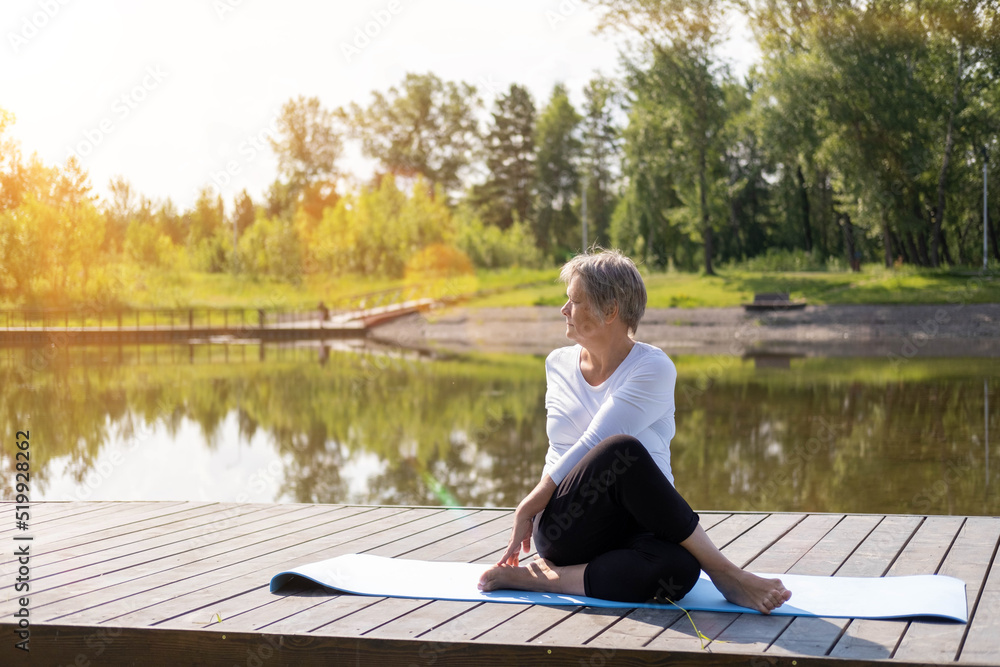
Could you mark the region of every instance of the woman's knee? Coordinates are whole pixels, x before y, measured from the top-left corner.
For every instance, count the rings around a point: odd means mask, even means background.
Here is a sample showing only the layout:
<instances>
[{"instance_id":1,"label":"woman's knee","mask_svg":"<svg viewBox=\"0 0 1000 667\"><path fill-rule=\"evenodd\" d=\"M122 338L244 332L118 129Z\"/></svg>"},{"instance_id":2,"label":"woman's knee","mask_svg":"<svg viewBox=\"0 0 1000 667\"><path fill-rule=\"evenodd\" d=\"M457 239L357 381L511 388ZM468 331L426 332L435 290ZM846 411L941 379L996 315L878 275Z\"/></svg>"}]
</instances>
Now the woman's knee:
<instances>
[{"instance_id":1,"label":"woman's knee","mask_svg":"<svg viewBox=\"0 0 1000 667\"><path fill-rule=\"evenodd\" d=\"M652 462L652 458L642 443L635 436L619 434L604 439L593 448L589 454L592 461L592 465L597 464L618 475L624 474L637 463L647 464Z\"/></svg>"},{"instance_id":2,"label":"woman's knee","mask_svg":"<svg viewBox=\"0 0 1000 667\"><path fill-rule=\"evenodd\" d=\"M701 570L699 562L692 555L684 550L684 554L679 552L672 560L669 568L662 573L656 584L655 592L652 597L652 601L665 602L670 601L675 602L680 600L693 589L699 578Z\"/></svg>"}]
</instances>

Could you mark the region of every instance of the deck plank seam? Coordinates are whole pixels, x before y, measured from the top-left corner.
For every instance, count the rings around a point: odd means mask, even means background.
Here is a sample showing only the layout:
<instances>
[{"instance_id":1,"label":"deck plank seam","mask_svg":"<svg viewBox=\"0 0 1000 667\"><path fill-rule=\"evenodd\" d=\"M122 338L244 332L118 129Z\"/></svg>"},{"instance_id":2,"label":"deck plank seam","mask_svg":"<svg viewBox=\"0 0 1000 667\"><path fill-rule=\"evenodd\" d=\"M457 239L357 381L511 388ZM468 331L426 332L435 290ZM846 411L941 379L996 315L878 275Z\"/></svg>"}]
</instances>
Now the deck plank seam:
<instances>
[{"instance_id":1,"label":"deck plank seam","mask_svg":"<svg viewBox=\"0 0 1000 667\"><path fill-rule=\"evenodd\" d=\"M787 535L806 519L809 515L808 513L802 515L798 520L789 526L782 532L767 543L754 554L742 563L740 567L745 568L754 560L764 554L779 541Z\"/></svg>"},{"instance_id":2,"label":"deck plank seam","mask_svg":"<svg viewBox=\"0 0 1000 667\"><path fill-rule=\"evenodd\" d=\"M474 604L469 608L450 617L423 631L418 634L414 635L413 639L418 639L442 626L455 620L487 604L486 602L480 602Z\"/></svg>"},{"instance_id":3,"label":"deck plank seam","mask_svg":"<svg viewBox=\"0 0 1000 667\"><path fill-rule=\"evenodd\" d=\"M359 637L363 637L369 633L373 632L378 629L403 617L410 613L415 613L423 609L432 604L433 604L434 600L427 600L424 604L418 605L412 609L392 617L360 633ZM384 600L390 598L382 598Z\"/></svg>"},{"instance_id":4,"label":"deck plank seam","mask_svg":"<svg viewBox=\"0 0 1000 667\"><path fill-rule=\"evenodd\" d=\"M851 552L835 570L834 577L853 556L877 529L886 520L887 516L883 516L867 534L862 538ZM890 561L883 570L880 576L884 577L896 560L916 534L926 517L923 518L913 529L904 541ZM824 656L830 656L845 634L853 621L853 619L849 619L844 625L833 639L824 653Z\"/></svg>"},{"instance_id":5,"label":"deck plank seam","mask_svg":"<svg viewBox=\"0 0 1000 667\"><path fill-rule=\"evenodd\" d=\"M920 517L920 520L907 537L906 539L886 565L880 576L884 577L892 568L918 533L920 529L927 520L927 515ZM825 653L823 654L828 657L832 657L831 654L836 648L842 639L848 632L856 619L849 619ZM885 515L879 525L890 515ZM958 533L960 531L956 531L956 538Z\"/></svg>"},{"instance_id":6,"label":"deck plank seam","mask_svg":"<svg viewBox=\"0 0 1000 667\"><path fill-rule=\"evenodd\" d=\"M343 596L339 595L335 595L322 600L316 604L312 605L303 609L296 610L289 614L281 618L264 623L255 627L253 631L261 631L268 627L282 622L292 617L305 611L313 609L318 606L332 602ZM350 614L348 613L333 620L337 620ZM324 625L334 622L330 621Z\"/></svg>"},{"instance_id":7,"label":"deck plank seam","mask_svg":"<svg viewBox=\"0 0 1000 667\"><path fill-rule=\"evenodd\" d=\"M177 551L154 558L129 565L110 570L104 570L99 573L90 575L66 584L58 586L57 588L92 579L99 578L106 575L121 572L125 572L131 569L166 559L173 558L195 551L209 547L222 545L227 542L270 530L267 528L260 528L262 529L246 533L232 536L215 542L211 542L183 550ZM127 558L153 549L157 549L190 541L191 538L185 538L154 547L120 555L105 562L109 562L120 558ZM187 563L189 565L211 558L215 558L247 547L270 541L270 539L252 543L248 545L244 544L236 548L213 555L194 560ZM72 568L68 570L46 574L38 578L39 580L73 571L79 568ZM282 514L278 514L269 518L275 518L289 514L290 512ZM137 578L149 576L156 573L149 573ZM55 589L42 589L42 592ZM98 552L92 552L88 554L83 555L91 555ZM82 567L91 567L92 564ZM325 512L322 514L327 514L330 512ZM166 570L161 570L157 572L162 572ZM362 512L358 514L363 514L366 512ZM61 598L63 600L70 598ZM302 517L304 519L309 517Z\"/></svg>"},{"instance_id":8,"label":"deck plank seam","mask_svg":"<svg viewBox=\"0 0 1000 667\"><path fill-rule=\"evenodd\" d=\"M557 621L546 627L537 633L529 637L524 643L528 644L532 642L560 624L579 613L584 607L577 606L562 618L558 619Z\"/></svg>"},{"instance_id":9,"label":"deck plank seam","mask_svg":"<svg viewBox=\"0 0 1000 667\"><path fill-rule=\"evenodd\" d=\"M230 566L232 564L227 564L208 570L199 572L165 583L154 586L150 588L135 592L129 595L119 598L115 598L90 606L68 612L53 618L47 619L46 622L51 622L67 616L75 614L118 601L125 598L150 592L162 587L173 585L179 582L213 572ZM130 579L115 583L103 589L95 589L98 590L105 590L110 587L133 582L148 577L163 573L174 568L168 568L165 570L160 570L156 572L147 573ZM76 595L70 596L47 604L53 604L78 597L88 595L97 591L86 591ZM229 551L221 553L209 556L187 563L187 565L214 558L229 553ZM273 554L284 549L276 549L273 551L264 553L256 557L257 558ZM258 542L251 545L244 545L240 547L241 549L247 546L252 546L265 543L271 541L270 539ZM309 542L328 537L330 534L324 536L318 537L299 544L306 544ZM95 578L100 578L102 574L88 577L77 581L82 581ZM154 562L157 560L163 560L161 558L134 565L131 567L136 567L147 562ZM147 607L140 607L142 608L130 610L130 613L142 609ZM368 523L373 523L370 521L357 525L365 525ZM343 530L349 530L357 526L353 526ZM408 510L404 509L398 513L402 513ZM368 512L361 512L358 514L365 514ZM234 551L239 549L231 549L230 551ZM131 568L123 568L122 570L129 569ZM352 517L357 515L348 515ZM344 532L342 530L335 532ZM189 591L193 593L197 591ZM150 607L154 605L146 605ZM164 556L166 559L168 556ZM379 519L374 520L378 521Z\"/></svg>"},{"instance_id":10,"label":"deck plank seam","mask_svg":"<svg viewBox=\"0 0 1000 667\"><path fill-rule=\"evenodd\" d=\"M357 609L353 610L329 620L313 628L306 630L306 634L310 634L317 631L342 619L358 613L362 611L370 608L387 599L388 598L377 598L373 597L371 602L362 606ZM332 598L325 602L329 602L337 598Z\"/></svg>"},{"instance_id":11,"label":"deck plank seam","mask_svg":"<svg viewBox=\"0 0 1000 667\"><path fill-rule=\"evenodd\" d=\"M394 557L401 557L439 543L456 538L464 533L480 528L498 520L506 518L501 516L490 518L485 521L474 526L464 528L458 532L447 535L422 545L413 548L399 554ZM479 515L478 513L458 517L455 521ZM497 534L504 531L499 531L488 536L487 538ZM466 545L457 548L464 548Z\"/></svg>"},{"instance_id":12,"label":"deck plank seam","mask_svg":"<svg viewBox=\"0 0 1000 667\"><path fill-rule=\"evenodd\" d=\"M390 546L394 543L412 539L413 537L464 518L475 516L478 512L471 512L454 518L441 524L436 524L423 529L415 533L401 536L380 544L367 548L362 551L355 553L365 553ZM445 512L453 511L449 508L437 508L441 511L423 516L435 516ZM373 535L379 534L375 532Z\"/></svg>"},{"instance_id":13,"label":"deck plank seam","mask_svg":"<svg viewBox=\"0 0 1000 667\"><path fill-rule=\"evenodd\" d=\"M974 603L971 607L969 615L969 620L965 627L954 660L959 660L963 650L981 601L986 589L990 574L997 561L996 560L997 555L1000 548L1000 540L998 540L994 547L989 564L985 570L983 577L983 583L980 587Z\"/></svg>"},{"instance_id":14,"label":"deck plank seam","mask_svg":"<svg viewBox=\"0 0 1000 667\"><path fill-rule=\"evenodd\" d=\"M212 582L202 587L174 597L181 597L186 594L197 593L208 588L211 588L221 582ZM383 516L375 521L380 521L393 516L397 516L406 512L409 508L397 508L392 508L393 509L401 510L388 515ZM248 560L241 562L248 563L274 554L276 551L262 553ZM349 514L343 518L357 517L369 513L369 508L361 508L365 511ZM351 530L372 523L372 521L366 521L366 522L348 527L337 532L344 532L344 530ZM330 533L304 542L297 543L300 545L310 543L308 542L326 538L337 533ZM158 601L151 605L137 609L133 609L126 613L130 614L137 611L161 604L164 601ZM242 578L248 575L242 574L226 578L222 583ZM406 523L386 528L378 532L397 530ZM172 581L147 590L153 590L167 586L173 585L177 581ZM196 572L187 578L194 578L213 571ZM253 572L258 572L266 570L274 571L269 565L264 567L259 567ZM422 513L422 517L428 517L440 514L440 512ZM391 509L389 508L371 508L371 511L382 509ZM215 569L224 569L229 566L228 564ZM355 540L351 539L344 543L348 543ZM107 602L101 604L107 604Z\"/></svg>"},{"instance_id":15,"label":"deck plank seam","mask_svg":"<svg viewBox=\"0 0 1000 667\"><path fill-rule=\"evenodd\" d=\"M233 594L222 597L207 603L184 611L174 615L149 624L144 627L155 627L164 623L188 614L194 612L204 609L253 592L268 587L267 585L259 585ZM129 611L107 619L100 621L102 624L110 622L122 616L133 613L133 611Z\"/></svg>"},{"instance_id":16,"label":"deck plank seam","mask_svg":"<svg viewBox=\"0 0 1000 667\"><path fill-rule=\"evenodd\" d=\"M754 528L771 516L769 513L759 514L759 520L751 524L727 541L716 545L720 551L744 536ZM712 526L712 528L717 528L723 525L728 520L737 518L741 515L731 514L723 520Z\"/></svg>"},{"instance_id":17,"label":"deck plank seam","mask_svg":"<svg viewBox=\"0 0 1000 667\"><path fill-rule=\"evenodd\" d=\"M955 532L947 548L943 553L939 562L933 574L938 574L946 561L954 546L968 522L968 517L963 517L961 523ZM903 630L899 635L897 640L889 656L890 660L894 659L899 648L912 625L912 621L907 621Z\"/></svg>"},{"instance_id":18,"label":"deck plank seam","mask_svg":"<svg viewBox=\"0 0 1000 667\"><path fill-rule=\"evenodd\" d=\"M132 545L138 544L147 541L151 536L147 535L145 537L128 542L119 543L84 553L80 553L60 560L48 561L45 565L54 565L60 563L65 563L73 559L93 555L105 551L113 549L118 549ZM71 549L86 545L86 541L78 543L70 544L51 550L46 550L44 554L49 555L68 549ZM214 521L207 521L204 523L197 524L182 530L191 530L211 525ZM104 539L113 539L134 533L139 534L143 531L133 531L114 536L110 536ZM150 549L140 549L140 550L117 556L114 558L137 554ZM158 524L149 527L145 530L152 530L171 525L169 524ZM260 509L239 516L240 518L248 516L256 512L267 508L262 506ZM38 577L40 579L67 571L66 570L58 572L46 574ZM206 515L197 515L189 518L196 519L211 516L213 512ZM166 546L184 541L183 539L170 542L158 546ZM167 532L162 535L168 535L171 533ZM156 535L152 537L158 537L161 535Z\"/></svg>"},{"instance_id":19,"label":"deck plank seam","mask_svg":"<svg viewBox=\"0 0 1000 667\"><path fill-rule=\"evenodd\" d=\"M256 606L227 616L225 620L229 620L253 612L280 601L283 597L274 597L273 599L269 599ZM308 589L304 586L297 586L289 583L286 587L289 593L300 593ZM206 623L201 626L202 629L207 629L221 621L212 620ZM198 610L196 609L187 611L173 618L182 617ZM148 627L153 627L163 622L162 620L149 625ZM245 592L238 595L245 595L249 592Z\"/></svg>"},{"instance_id":20,"label":"deck plank seam","mask_svg":"<svg viewBox=\"0 0 1000 667\"><path fill-rule=\"evenodd\" d=\"M845 514L821 536L805 551L797 558L793 564L786 569L786 574L790 571L818 545L821 541L827 537L839 526L847 519L849 515ZM834 575L850 559L853 554L875 529L885 517L875 524L857 543L851 551L844 558L834 571ZM773 638L761 652L763 654L770 650L780 639L784 633L792 626L792 620L789 621Z\"/></svg>"}]
</instances>

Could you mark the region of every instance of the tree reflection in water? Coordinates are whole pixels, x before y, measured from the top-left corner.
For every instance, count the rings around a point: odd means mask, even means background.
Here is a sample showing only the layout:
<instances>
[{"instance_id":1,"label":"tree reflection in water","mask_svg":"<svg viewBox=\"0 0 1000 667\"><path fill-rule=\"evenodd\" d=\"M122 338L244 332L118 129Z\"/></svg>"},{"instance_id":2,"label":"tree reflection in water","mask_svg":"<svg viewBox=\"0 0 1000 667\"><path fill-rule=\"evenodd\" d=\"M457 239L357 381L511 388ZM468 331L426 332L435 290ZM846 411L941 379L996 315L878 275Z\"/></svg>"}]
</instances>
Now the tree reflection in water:
<instances>
[{"instance_id":1,"label":"tree reflection in water","mask_svg":"<svg viewBox=\"0 0 1000 667\"><path fill-rule=\"evenodd\" d=\"M31 349L0 349L0 388L4 418L10 428L32 428L32 480L36 498L44 500L47 477L58 467L80 485L121 443L131 443L140 457L147 436L179 438L185 424L195 424L207 452L249 440L266 441L277 480L275 497L250 497L256 501L429 505L514 506L537 481L545 452L544 367L541 357L517 355L466 355L435 358L396 351L327 351L298 347L276 348L197 346L148 348L66 348L40 365L32 363ZM679 372L673 466L679 490L699 509L964 514L1000 514L996 474L988 471L987 429L998 432L996 411L987 408L986 391L995 395L1000 387L1000 359L915 359L901 366L882 359L793 359L785 365L688 355L674 357ZM177 479L176 499L192 499L194 492ZM0 481L4 498L13 498L12 474ZM12 448L3 448L4 469L12 470ZM250 477L252 472L236 468L224 474Z\"/></svg>"}]
</instances>

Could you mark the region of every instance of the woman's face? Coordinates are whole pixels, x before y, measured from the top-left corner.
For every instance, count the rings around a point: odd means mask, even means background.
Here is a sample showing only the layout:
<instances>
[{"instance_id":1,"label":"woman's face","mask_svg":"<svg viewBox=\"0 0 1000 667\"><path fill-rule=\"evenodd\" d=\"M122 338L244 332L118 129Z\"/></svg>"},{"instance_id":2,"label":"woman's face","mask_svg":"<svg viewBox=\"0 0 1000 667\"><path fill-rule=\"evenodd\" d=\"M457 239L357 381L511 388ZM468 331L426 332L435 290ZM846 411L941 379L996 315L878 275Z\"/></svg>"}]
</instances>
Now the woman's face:
<instances>
[{"instance_id":1,"label":"woman's face","mask_svg":"<svg viewBox=\"0 0 1000 667\"><path fill-rule=\"evenodd\" d=\"M582 281L578 275L573 275L567 287L568 300L560 312L565 316L567 328L566 333L567 338L582 344L591 339L606 326L604 320L598 312L592 308L590 300L584 289Z\"/></svg>"}]
</instances>

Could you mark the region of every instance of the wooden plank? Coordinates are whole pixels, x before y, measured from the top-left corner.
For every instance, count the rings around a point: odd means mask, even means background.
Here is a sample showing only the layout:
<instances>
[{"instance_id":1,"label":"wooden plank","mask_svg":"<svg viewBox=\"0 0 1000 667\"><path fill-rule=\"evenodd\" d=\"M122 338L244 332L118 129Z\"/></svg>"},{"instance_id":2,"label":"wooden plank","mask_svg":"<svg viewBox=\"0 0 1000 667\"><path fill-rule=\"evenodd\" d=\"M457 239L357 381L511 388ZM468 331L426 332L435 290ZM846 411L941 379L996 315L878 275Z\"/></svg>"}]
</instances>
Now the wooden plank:
<instances>
[{"instance_id":1,"label":"wooden plank","mask_svg":"<svg viewBox=\"0 0 1000 667\"><path fill-rule=\"evenodd\" d=\"M434 627L419 636L420 639L432 642L445 642L468 641L481 635L507 621L517 615L526 611L531 605L495 603L497 604L484 604L473 607L464 613Z\"/></svg>"},{"instance_id":2,"label":"wooden plank","mask_svg":"<svg viewBox=\"0 0 1000 667\"><path fill-rule=\"evenodd\" d=\"M836 576L881 576L889 566L920 524L920 518L892 516L883 518L872 515L847 516L830 534L797 563L791 572L800 573L832 574ZM765 651L767 655L825 656L841 635L850 619L797 617ZM846 549L859 539L863 540L851 553L845 554ZM842 565L836 561L846 558Z\"/></svg>"},{"instance_id":3,"label":"wooden plank","mask_svg":"<svg viewBox=\"0 0 1000 667\"><path fill-rule=\"evenodd\" d=\"M375 630L381 626L392 621L409 612L430 604L429 600L402 598L374 598L375 602L361 608L356 611L331 622L310 630L310 634L316 634L322 636L356 636Z\"/></svg>"},{"instance_id":4,"label":"wooden plank","mask_svg":"<svg viewBox=\"0 0 1000 667\"><path fill-rule=\"evenodd\" d=\"M995 663L1000 652L1000 560L996 550L994 550L988 577L968 626L965 639L958 657L959 663Z\"/></svg>"},{"instance_id":5,"label":"wooden plank","mask_svg":"<svg viewBox=\"0 0 1000 667\"><path fill-rule=\"evenodd\" d=\"M58 571L38 576L36 580L37 592L51 591L55 594L47 596L48 604L98 588L134 578L139 573L149 573L172 568L179 564L196 563L200 554L238 548L242 541L267 528L278 518L284 520L291 515L308 516L311 512L305 508L288 508L278 505L272 505L252 514L253 520L242 523L234 520L233 525L215 531L212 524L201 524L177 533L167 532L163 534L164 541L147 549L141 541L112 556L101 551L91 552L69 561L61 561ZM45 569L44 560L39 566L39 570Z\"/></svg>"},{"instance_id":6,"label":"wooden plank","mask_svg":"<svg viewBox=\"0 0 1000 667\"><path fill-rule=\"evenodd\" d=\"M300 562L330 558L343 553L363 552L368 548L394 543L405 550L408 544L405 540L396 539L396 535L417 535L429 533L444 523L453 522L476 510L420 510L401 508L415 519L401 524L394 529L387 529L384 522L380 521L376 529L368 528L368 534L354 535L347 541L342 535L340 544L332 545L327 542L294 546L284 550L276 556L271 554L247 562L241 566L238 577L230 576L228 580L230 588L246 585L246 580L255 573L262 582L267 582L274 573ZM244 605L248 597L230 597L219 602L219 584L185 594L182 598L170 602L182 611L169 618L170 623L185 622L184 616L206 604L227 604L234 600L236 605ZM239 618L240 608L236 613L227 608L225 618ZM285 624L290 626L300 621L292 614ZM157 610L161 620L155 621L158 625L163 624L163 610ZM261 598L266 595L264 586L258 586ZM296 632L306 632L311 628L298 626ZM312 601L301 605L301 609L313 606ZM378 508L378 511L389 511L393 508ZM142 610L143 614L154 614L149 610ZM134 612L129 620L134 622L136 618ZM368 598L374 602L380 598Z\"/></svg>"},{"instance_id":7,"label":"wooden plank","mask_svg":"<svg viewBox=\"0 0 1000 667\"><path fill-rule=\"evenodd\" d=\"M72 502L32 501L30 509L30 523L33 529L38 526L71 516L80 517L93 510L101 508L103 504L96 501L82 502ZM15 500L0 500L0 508L6 516L12 516L17 504ZM7 537L12 534L21 532L12 523L0 527L0 537Z\"/></svg>"},{"instance_id":8,"label":"wooden plank","mask_svg":"<svg viewBox=\"0 0 1000 667\"><path fill-rule=\"evenodd\" d=\"M569 616L579 611L580 607L561 607L538 605L529 605L523 612L510 617L504 622L474 637L474 641L509 644L525 643L529 642Z\"/></svg>"},{"instance_id":9,"label":"wooden plank","mask_svg":"<svg viewBox=\"0 0 1000 667\"><path fill-rule=\"evenodd\" d=\"M494 517L485 514L481 511L466 511L465 514L450 521L420 533L419 537L414 535L405 535L374 548L364 551L368 554L387 556L403 555L421 548L425 548L440 541L449 544L465 531L476 528L485 521L491 521Z\"/></svg>"},{"instance_id":10,"label":"wooden plank","mask_svg":"<svg viewBox=\"0 0 1000 667\"><path fill-rule=\"evenodd\" d=\"M939 571L940 574L955 577L966 582L968 605L970 611L974 610L976 601L983 586L1000 537L1000 517L969 517L955 541ZM911 661L943 662L956 660L967 629L966 624L924 621L909 623L894 655L895 658Z\"/></svg>"},{"instance_id":11,"label":"wooden plank","mask_svg":"<svg viewBox=\"0 0 1000 667\"><path fill-rule=\"evenodd\" d=\"M204 543L185 550L183 545L166 547L151 554L140 553L129 565L104 574L88 572L85 578L71 582L57 600L38 605L42 619L50 621L66 616L74 616L92 608L134 595L141 595L151 603L160 601L161 587L172 584L176 587L190 591L192 583L187 579L237 564L264 551L281 551L281 538L296 532L298 520L278 526L272 525L270 532L253 525L233 527L205 537ZM336 530L325 526L325 520L315 525L320 519L306 511L295 510L296 514L306 514L303 518L311 527L297 532ZM344 514L335 510L323 509L332 515L331 523L335 527ZM273 517L280 517L283 513L275 510ZM272 514L270 510L265 510L259 514Z\"/></svg>"},{"instance_id":12,"label":"wooden plank","mask_svg":"<svg viewBox=\"0 0 1000 667\"><path fill-rule=\"evenodd\" d=\"M310 607L330 600L339 595L332 590L310 584L303 583L299 585L289 584L276 593L270 593L267 587L259 587L230 599L220 599L216 604L193 610L172 618L166 618L152 625L166 627L195 627L228 629L233 628L255 630L262 626L281 620ZM126 622L130 619L119 618L116 623ZM189 607L197 606L191 603Z\"/></svg>"},{"instance_id":13,"label":"wooden plank","mask_svg":"<svg viewBox=\"0 0 1000 667\"><path fill-rule=\"evenodd\" d=\"M466 524L461 526L461 530L446 538L422 545L397 554L396 557L425 560L455 560L455 552L469 547L478 547L479 550L493 548L503 548L507 540L499 541L490 538L509 534L509 517L506 512L482 512L477 520L481 522L476 525Z\"/></svg>"},{"instance_id":14,"label":"wooden plank","mask_svg":"<svg viewBox=\"0 0 1000 667\"><path fill-rule=\"evenodd\" d=\"M363 633L366 636L374 637L406 639L420 636L435 628L455 619L475 608L485 603L479 602L440 600L433 600L412 612L403 614L390 621Z\"/></svg>"},{"instance_id":15,"label":"wooden plank","mask_svg":"<svg viewBox=\"0 0 1000 667\"><path fill-rule=\"evenodd\" d=\"M806 514L772 514L756 524L749 530L719 548L731 561L744 568L752 561L767 550L800 522L806 518Z\"/></svg>"},{"instance_id":16,"label":"wooden plank","mask_svg":"<svg viewBox=\"0 0 1000 667\"><path fill-rule=\"evenodd\" d=\"M765 514L733 514L712 526L711 536L713 541L720 550L765 520L769 516ZM709 528L702 524L707 533Z\"/></svg>"},{"instance_id":17,"label":"wooden plank","mask_svg":"<svg viewBox=\"0 0 1000 667\"><path fill-rule=\"evenodd\" d=\"M570 616L531 640L533 642L554 645L578 645L586 643L609 630L634 609L630 607L614 608L582 607L579 612Z\"/></svg>"},{"instance_id":18,"label":"wooden plank","mask_svg":"<svg viewBox=\"0 0 1000 667\"><path fill-rule=\"evenodd\" d=\"M84 535L93 527L100 529L114 524L117 520L116 515L122 515L139 510L155 508L157 503L152 502L122 503L108 503L94 503L82 512L67 512L49 520L30 521L30 531L45 541L53 541L74 536ZM17 529L11 524L9 531L13 532Z\"/></svg>"},{"instance_id":19,"label":"wooden plank","mask_svg":"<svg viewBox=\"0 0 1000 667\"><path fill-rule=\"evenodd\" d=\"M928 574L936 572L964 522L964 517L932 516L925 519L890 567L887 576L899 576L915 574ZM907 625L907 621L863 619L857 619L851 621L828 655L832 657L859 660L889 659Z\"/></svg>"},{"instance_id":20,"label":"wooden plank","mask_svg":"<svg viewBox=\"0 0 1000 667\"><path fill-rule=\"evenodd\" d=\"M267 633L215 632L204 631L196 632L167 629L123 629L112 637L97 635L91 626L53 625L39 628L32 635L32 663L47 665L72 664L79 658L79 664L142 665L146 667L174 667L179 664L224 665L250 665L312 667L347 665L354 667L383 667L387 665L432 665L436 667L469 667L473 665L547 665L551 667L616 664L638 666L661 665L667 658L708 667L742 664L732 656L716 656L711 653L669 656L642 650L599 651L591 647L551 647L533 644L508 645L478 642L433 643L417 640L392 640L343 636L296 636ZM16 654L11 641L0 644L0 663L17 664L24 656ZM819 667L830 662L806 659L797 661L798 667Z\"/></svg>"},{"instance_id":21,"label":"wooden plank","mask_svg":"<svg viewBox=\"0 0 1000 667\"><path fill-rule=\"evenodd\" d=\"M229 591L223 590L221 586L213 586L198 592L195 596L189 595L178 599L171 605L191 605L193 600L199 600L209 596L223 597L218 605L225 607L227 618L239 617L243 610L240 606L248 604L258 606L274 599L273 595L268 592L266 586L247 592L239 591L227 598L225 594L234 592L233 586L229 586ZM399 535L409 536L410 541L394 539L386 534L379 538L370 537L367 544L354 540L351 551L363 551L368 547L377 546L385 548L387 544L377 544L381 542L396 546L397 551L390 554L395 557L413 549L414 540L420 540L419 536L432 534L430 530L414 533L415 527L413 521L400 526ZM477 512L473 514L452 517L453 520L443 525L456 524L467 526L464 520L471 516L478 516L481 520L490 521L489 513ZM324 557L334 557L327 546ZM445 512L441 519L447 521L449 512ZM171 609L164 609L159 613L171 613ZM238 581L233 584L247 587L244 583ZM475 532L466 530L462 535L467 535ZM457 515L452 510L451 515Z\"/></svg>"},{"instance_id":22,"label":"wooden plank","mask_svg":"<svg viewBox=\"0 0 1000 667\"><path fill-rule=\"evenodd\" d=\"M209 607L211 612L222 613L221 604L240 594L256 589L265 590L272 575L300 563L323 559L355 551L360 541L367 545L376 545L393 535L445 520L442 511L381 507L364 510L340 520L310 526L287 534L301 541L293 544L282 543L281 536L270 536L240 550L241 560L232 563L217 557L206 561L198 571L187 566L157 573L141 582L147 593L142 596L147 603L137 609L128 607L116 614L118 604L112 604L101 612L107 620L158 625L187 613ZM404 517L396 530L389 529L379 520L399 514ZM230 610L226 609L226 616L232 616Z\"/></svg>"},{"instance_id":23,"label":"wooden plank","mask_svg":"<svg viewBox=\"0 0 1000 667\"><path fill-rule=\"evenodd\" d=\"M677 609L652 609L640 608L631 610L629 613L589 642L591 646L615 649L643 647L666 628L686 617L683 612Z\"/></svg>"},{"instance_id":24,"label":"wooden plank","mask_svg":"<svg viewBox=\"0 0 1000 667\"><path fill-rule=\"evenodd\" d=\"M830 535L844 517L832 514L808 515L778 541L746 566L750 571L781 574L794 568L808 552ZM792 622L794 617L753 614L740 614L710 645L712 651L724 653L763 653ZM846 558L857 545L857 541L841 545L842 558ZM798 569L798 574L824 574L821 572L811 571L807 563Z\"/></svg>"},{"instance_id":25,"label":"wooden plank","mask_svg":"<svg viewBox=\"0 0 1000 667\"><path fill-rule=\"evenodd\" d=\"M314 629L319 628L374 604L384 599L366 596L340 595L328 599L318 604L304 605L288 616L260 625L258 630L270 633L286 634L296 636L304 636ZM236 631L236 628L230 628L226 631Z\"/></svg>"},{"instance_id":26,"label":"wooden plank","mask_svg":"<svg viewBox=\"0 0 1000 667\"><path fill-rule=\"evenodd\" d=\"M216 504L207 504L201 507L194 507L178 512L171 512L167 514L157 514L123 525L116 525L102 530L96 527L93 532L80 536L72 537L52 543L46 543L44 550L44 562L39 565L37 579L78 565L72 560L100 552L121 552L131 545L140 544L144 547L151 547L151 538L177 532L189 526L202 527L214 522L210 519L219 511L213 508ZM263 510L266 506L258 506L246 509L247 513Z\"/></svg>"}]
</instances>

